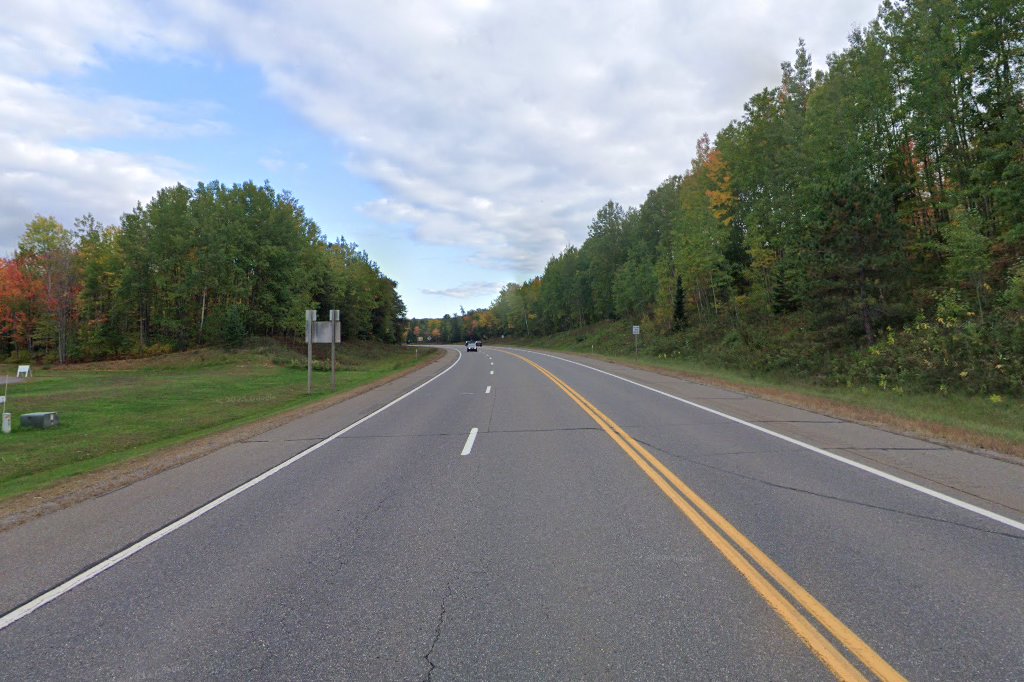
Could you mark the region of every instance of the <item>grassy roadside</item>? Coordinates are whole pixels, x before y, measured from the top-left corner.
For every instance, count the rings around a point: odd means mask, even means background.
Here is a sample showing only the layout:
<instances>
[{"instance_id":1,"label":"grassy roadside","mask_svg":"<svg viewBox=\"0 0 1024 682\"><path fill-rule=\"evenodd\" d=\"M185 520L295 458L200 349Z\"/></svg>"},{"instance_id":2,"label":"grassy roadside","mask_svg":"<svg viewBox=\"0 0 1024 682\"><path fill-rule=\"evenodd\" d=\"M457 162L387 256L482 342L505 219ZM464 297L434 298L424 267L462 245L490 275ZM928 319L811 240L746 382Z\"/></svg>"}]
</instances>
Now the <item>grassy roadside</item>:
<instances>
[{"instance_id":1,"label":"grassy roadside","mask_svg":"<svg viewBox=\"0 0 1024 682\"><path fill-rule=\"evenodd\" d=\"M336 392L331 389L330 371L314 371L312 394L307 395L306 358L276 344L266 343L237 351L204 349L148 359L84 364L65 368L33 369L35 375L30 382L8 386L8 411L13 414L12 434L0 434L0 500L51 485L64 479L136 458L170 447L324 400L417 365L433 356L433 352L375 344L343 344L337 357ZM21 429L18 415L36 411L57 411L61 426L49 430ZM14 375L13 367L0 366L0 374Z\"/></svg>"},{"instance_id":2,"label":"grassy roadside","mask_svg":"<svg viewBox=\"0 0 1024 682\"><path fill-rule=\"evenodd\" d=\"M664 354L645 354L642 344L638 354L633 353L633 340L628 327L618 324L612 334L603 326L541 338L523 339L506 339L502 343L560 351L567 351L728 388L841 418L891 429L968 448L991 450L1003 454L1024 458L1024 401L1007 397L995 402L988 398L953 394L921 394L899 393L868 387L822 386L790 377L766 376L735 369L725 369L683 357L669 357Z\"/></svg>"}]
</instances>

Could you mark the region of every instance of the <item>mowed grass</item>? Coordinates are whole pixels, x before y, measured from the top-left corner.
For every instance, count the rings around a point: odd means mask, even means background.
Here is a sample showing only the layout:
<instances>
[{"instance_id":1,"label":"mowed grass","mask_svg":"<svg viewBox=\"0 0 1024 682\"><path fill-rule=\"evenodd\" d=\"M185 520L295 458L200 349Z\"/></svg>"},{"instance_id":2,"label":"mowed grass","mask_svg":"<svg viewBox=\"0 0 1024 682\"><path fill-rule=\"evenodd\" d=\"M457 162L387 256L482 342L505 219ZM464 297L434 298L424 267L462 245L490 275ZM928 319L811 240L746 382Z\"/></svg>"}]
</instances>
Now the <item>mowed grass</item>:
<instances>
[{"instance_id":1,"label":"mowed grass","mask_svg":"<svg viewBox=\"0 0 1024 682\"><path fill-rule=\"evenodd\" d=\"M823 386L795 378L760 374L739 369L727 369L679 356L646 355L642 346L638 355L633 353L633 339L627 326L605 324L540 339L508 339L507 343L582 353L640 367L647 367L707 383L711 383L843 418L919 435L973 448L980 448L1024 458L1024 401L1010 397L972 396L949 393L901 393L873 387Z\"/></svg>"},{"instance_id":2,"label":"mowed grass","mask_svg":"<svg viewBox=\"0 0 1024 682\"><path fill-rule=\"evenodd\" d=\"M12 413L12 434L0 434L0 499L43 487L62 479L245 424L357 388L425 361L432 353L399 347L368 344L344 344L339 355L336 376L337 390L332 392L330 371L320 370L313 373L313 392L308 396L305 357L273 344L234 352L206 349L142 360L83 364L64 368L36 369L31 381L7 387L7 411ZM50 429L21 428L19 415L39 411L57 411L61 425ZM0 374L14 375L14 366L0 366Z\"/></svg>"}]
</instances>

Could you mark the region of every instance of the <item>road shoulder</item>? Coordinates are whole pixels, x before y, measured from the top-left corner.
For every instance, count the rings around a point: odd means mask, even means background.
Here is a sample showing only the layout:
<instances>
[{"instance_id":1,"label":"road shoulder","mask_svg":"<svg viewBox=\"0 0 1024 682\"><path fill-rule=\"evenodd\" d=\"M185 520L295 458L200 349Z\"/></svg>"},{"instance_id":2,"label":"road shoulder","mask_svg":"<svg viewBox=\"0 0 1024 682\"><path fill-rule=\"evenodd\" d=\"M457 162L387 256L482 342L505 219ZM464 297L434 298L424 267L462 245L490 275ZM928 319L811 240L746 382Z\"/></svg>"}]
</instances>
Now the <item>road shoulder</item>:
<instances>
[{"instance_id":1,"label":"road shoulder","mask_svg":"<svg viewBox=\"0 0 1024 682\"><path fill-rule=\"evenodd\" d=\"M578 362L724 413L736 418L814 446L1003 515L1024 521L1024 460L999 453L964 448L871 424L864 424L842 417L823 414L728 387L702 383L663 372L569 353L546 351L535 351L574 362Z\"/></svg>"},{"instance_id":2,"label":"road shoulder","mask_svg":"<svg viewBox=\"0 0 1024 682\"><path fill-rule=\"evenodd\" d=\"M4 612L221 495L385 405L449 367L454 351L441 355L436 361L390 378L277 417L168 450L135 462L133 466L113 467L97 476L84 476L60 490L32 494L31 499L0 507L7 512L0 523L7 523L0 536L0 612Z\"/></svg>"}]
</instances>

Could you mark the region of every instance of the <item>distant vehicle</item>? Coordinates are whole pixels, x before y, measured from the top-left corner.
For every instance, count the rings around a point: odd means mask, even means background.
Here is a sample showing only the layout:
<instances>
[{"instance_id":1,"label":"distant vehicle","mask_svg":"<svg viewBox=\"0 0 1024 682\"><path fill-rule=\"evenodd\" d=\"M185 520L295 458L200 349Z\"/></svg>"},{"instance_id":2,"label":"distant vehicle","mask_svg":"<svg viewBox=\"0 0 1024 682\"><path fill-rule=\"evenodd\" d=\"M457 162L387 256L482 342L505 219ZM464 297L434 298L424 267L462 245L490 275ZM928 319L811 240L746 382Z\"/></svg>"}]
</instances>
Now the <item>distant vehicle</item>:
<instances>
[{"instance_id":1,"label":"distant vehicle","mask_svg":"<svg viewBox=\"0 0 1024 682\"><path fill-rule=\"evenodd\" d=\"M466 348L467 352L478 352L478 341L466 341Z\"/></svg>"}]
</instances>

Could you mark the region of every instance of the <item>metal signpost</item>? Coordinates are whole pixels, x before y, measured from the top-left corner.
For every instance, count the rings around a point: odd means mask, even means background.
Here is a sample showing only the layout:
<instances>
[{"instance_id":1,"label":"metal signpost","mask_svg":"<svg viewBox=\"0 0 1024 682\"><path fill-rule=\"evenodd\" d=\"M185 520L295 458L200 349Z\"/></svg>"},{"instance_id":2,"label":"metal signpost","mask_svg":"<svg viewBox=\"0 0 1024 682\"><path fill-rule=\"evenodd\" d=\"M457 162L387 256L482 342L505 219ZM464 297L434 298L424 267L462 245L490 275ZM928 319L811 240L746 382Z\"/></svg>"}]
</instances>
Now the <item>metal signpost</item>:
<instances>
[{"instance_id":1,"label":"metal signpost","mask_svg":"<svg viewBox=\"0 0 1024 682\"><path fill-rule=\"evenodd\" d=\"M336 332L340 327L340 310L334 309L330 310L331 336L331 379L332 391L336 390L335 371L335 354Z\"/></svg>"},{"instance_id":2,"label":"metal signpost","mask_svg":"<svg viewBox=\"0 0 1024 682\"><path fill-rule=\"evenodd\" d=\"M11 433L11 414L7 410L6 402L7 396L7 388L8 384L7 375L5 375L4 395L0 399L0 419L2 419L2 426L0 426L0 432L7 434Z\"/></svg>"},{"instance_id":3,"label":"metal signpost","mask_svg":"<svg viewBox=\"0 0 1024 682\"><path fill-rule=\"evenodd\" d=\"M632 329L632 333L634 337L635 345L635 357L638 357L638 341L640 333L640 325L633 325Z\"/></svg>"},{"instance_id":4,"label":"metal signpost","mask_svg":"<svg viewBox=\"0 0 1024 682\"><path fill-rule=\"evenodd\" d=\"M311 394L312 390L312 352L314 332L317 315L317 310L306 309L306 328L307 352L307 394Z\"/></svg>"},{"instance_id":5,"label":"metal signpost","mask_svg":"<svg viewBox=\"0 0 1024 682\"><path fill-rule=\"evenodd\" d=\"M317 322L317 310L306 310L307 373L307 393L312 394L312 369L313 365L312 352L313 343L331 343L331 378L332 390L336 389L335 369L336 343L340 341L340 310L333 309L329 311L330 315L330 321Z\"/></svg>"}]
</instances>

